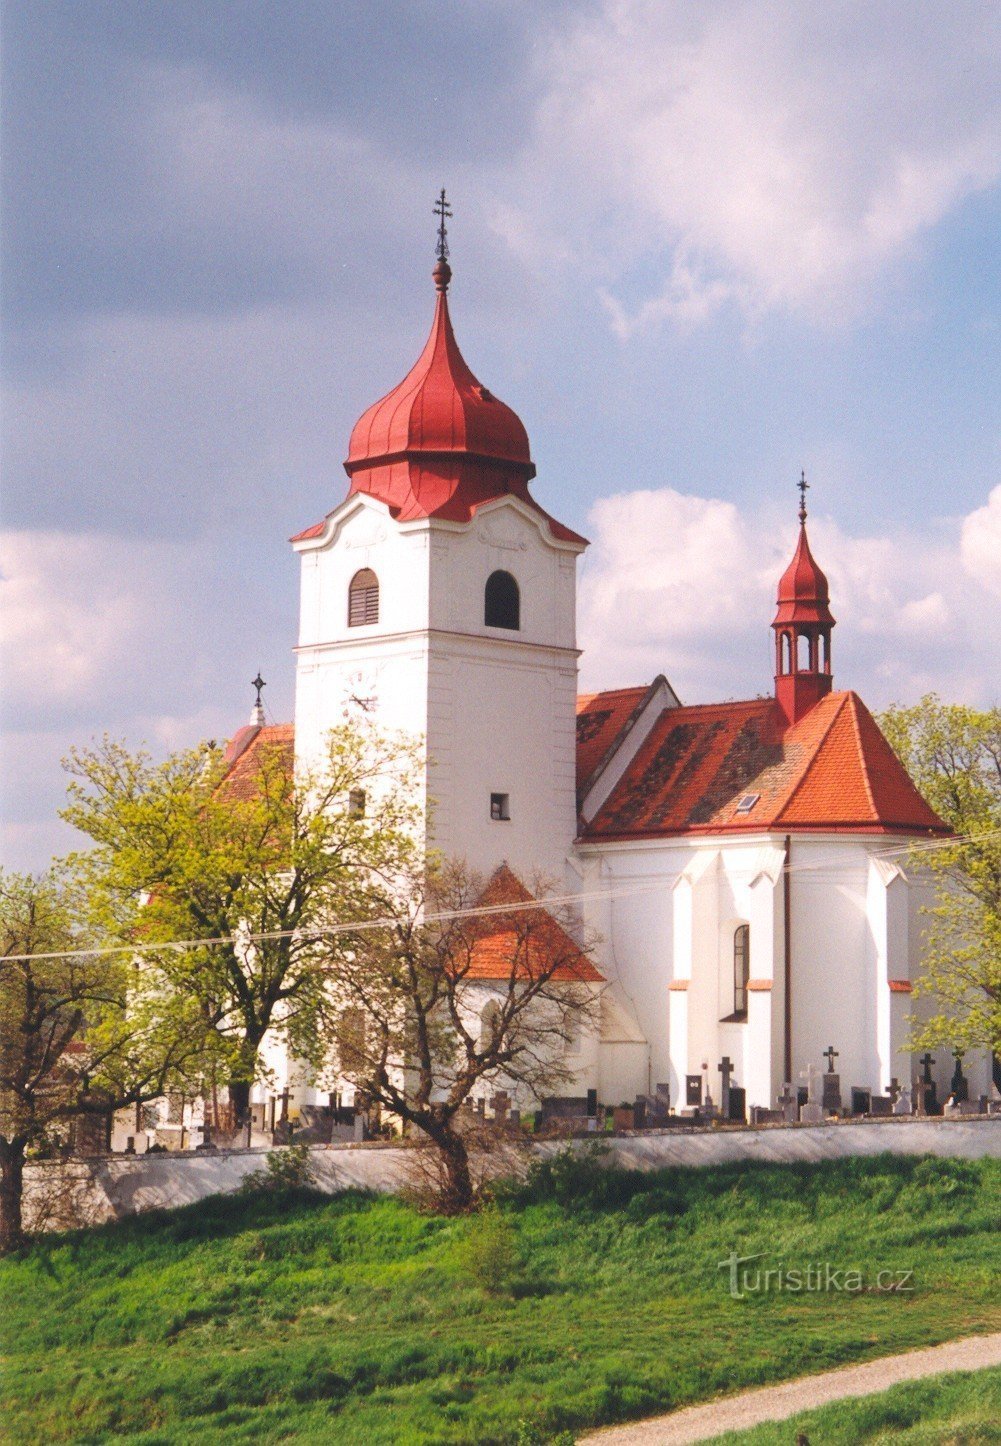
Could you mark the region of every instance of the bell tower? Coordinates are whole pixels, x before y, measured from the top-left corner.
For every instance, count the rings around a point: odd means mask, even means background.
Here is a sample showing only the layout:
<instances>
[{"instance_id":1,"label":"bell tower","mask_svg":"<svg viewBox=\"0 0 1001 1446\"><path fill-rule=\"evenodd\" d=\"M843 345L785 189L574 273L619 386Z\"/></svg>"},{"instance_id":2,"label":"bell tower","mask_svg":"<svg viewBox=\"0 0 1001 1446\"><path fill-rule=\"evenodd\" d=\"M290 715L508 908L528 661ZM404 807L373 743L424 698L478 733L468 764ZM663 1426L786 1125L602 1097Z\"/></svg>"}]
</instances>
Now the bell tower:
<instances>
[{"instance_id":1,"label":"bell tower","mask_svg":"<svg viewBox=\"0 0 1001 1446\"><path fill-rule=\"evenodd\" d=\"M812 556L806 530L806 491L809 486L803 473L798 485L801 495L799 510L800 532L795 554L779 582L776 615L772 625L775 633L775 694L780 710L788 725L792 726L832 690L831 635L835 620L830 610L828 580Z\"/></svg>"},{"instance_id":2,"label":"bell tower","mask_svg":"<svg viewBox=\"0 0 1001 1446\"><path fill-rule=\"evenodd\" d=\"M347 455L348 495L322 522L291 539L301 558L302 585L296 692L296 756L314 767L322 761L324 735L359 703L379 726L424 737L427 757L425 787L429 845L485 874L505 862L528 883L536 872L560 881L576 831L575 710L578 653L575 633L576 561L587 542L544 512L528 489L535 472L525 428L516 413L476 379L457 346L449 310L448 203L443 191L434 209L439 222L434 270L435 306L431 331L422 353L403 381L365 411L352 430Z\"/></svg>"}]
</instances>

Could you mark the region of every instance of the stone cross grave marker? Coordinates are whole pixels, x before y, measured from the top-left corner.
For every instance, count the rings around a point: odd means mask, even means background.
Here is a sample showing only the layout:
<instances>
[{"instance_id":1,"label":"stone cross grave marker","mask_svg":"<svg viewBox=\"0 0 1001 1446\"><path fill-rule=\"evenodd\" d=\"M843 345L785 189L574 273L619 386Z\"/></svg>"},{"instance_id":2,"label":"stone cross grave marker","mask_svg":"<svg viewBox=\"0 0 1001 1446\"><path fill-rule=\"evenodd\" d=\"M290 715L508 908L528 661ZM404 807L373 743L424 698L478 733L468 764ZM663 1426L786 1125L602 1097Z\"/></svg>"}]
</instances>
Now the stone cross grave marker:
<instances>
[{"instance_id":1,"label":"stone cross grave marker","mask_svg":"<svg viewBox=\"0 0 1001 1446\"><path fill-rule=\"evenodd\" d=\"M800 1073L800 1077L806 1081L808 1098L806 1103L800 1108L800 1122L815 1124L823 1122L824 1114L822 1105L818 1099L818 1082L816 1068L811 1060L805 1070Z\"/></svg>"},{"instance_id":2,"label":"stone cross grave marker","mask_svg":"<svg viewBox=\"0 0 1001 1446\"><path fill-rule=\"evenodd\" d=\"M721 1112L724 1120L729 1119L730 1109L730 1089L733 1066L729 1056L724 1055L717 1068L721 1075Z\"/></svg>"},{"instance_id":3,"label":"stone cross grave marker","mask_svg":"<svg viewBox=\"0 0 1001 1446\"><path fill-rule=\"evenodd\" d=\"M783 1116L786 1123L795 1123L798 1119L798 1104L795 1092L792 1087L790 1082L784 1082L782 1091L778 1097L778 1103L782 1111Z\"/></svg>"},{"instance_id":4,"label":"stone cross grave marker","mask_svg":"<svg viewBox=\"0 0 1001 1446\"><path fill-rule=\"evenodd\" d=\"M910 1090L904 1085L900 1090L897 1098L893 1106L893 1111L894 1115L912 1115L912 1103Z\"/></svg>"}]
</instances>

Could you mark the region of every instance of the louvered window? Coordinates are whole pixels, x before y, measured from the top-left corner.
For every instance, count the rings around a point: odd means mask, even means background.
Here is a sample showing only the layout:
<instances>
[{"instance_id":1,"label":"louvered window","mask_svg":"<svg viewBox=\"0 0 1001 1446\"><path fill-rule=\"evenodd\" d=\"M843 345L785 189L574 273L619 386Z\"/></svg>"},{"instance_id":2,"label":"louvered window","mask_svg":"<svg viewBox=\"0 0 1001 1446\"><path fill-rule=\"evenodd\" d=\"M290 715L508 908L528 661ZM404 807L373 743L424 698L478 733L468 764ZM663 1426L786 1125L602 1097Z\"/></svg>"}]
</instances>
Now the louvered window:
<instances>
[{"instance_id":1,"label":"louvered window","mask_svg":"<svg viewBox=\"0 0 1001 1446\"><path fill-rule=\"evenodd\" d=\"M498 570L491 574L486 583L484 615L485 625L512 630L520 630L520 597L518 585L514 577L506 571Z\"/></svg>"},{"instance_id":2,"label":"louvered window","mask_svg":"<svg viewBox=\"0 0 1001 1446\"><path fill-rule=\"evenodd\" d=\"M376 624L379 620L379 583L376 575L371 569L364 569L356 573L350 584L349 593L348 625L352 627Z\"/></svg>"}]
</instances>

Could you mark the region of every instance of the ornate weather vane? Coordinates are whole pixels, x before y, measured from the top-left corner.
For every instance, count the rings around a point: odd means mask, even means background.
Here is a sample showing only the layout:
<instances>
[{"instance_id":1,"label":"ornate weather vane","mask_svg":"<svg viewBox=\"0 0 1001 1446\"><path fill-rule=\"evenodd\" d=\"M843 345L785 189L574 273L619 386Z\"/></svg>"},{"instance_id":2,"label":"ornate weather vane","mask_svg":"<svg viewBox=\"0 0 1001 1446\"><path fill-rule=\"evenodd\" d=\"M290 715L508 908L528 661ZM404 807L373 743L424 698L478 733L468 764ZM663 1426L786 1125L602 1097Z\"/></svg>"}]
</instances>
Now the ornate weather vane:
<instances>
[{"instance_id":1,"label":"ornate weather vane","mask_svg":"<svg viewBox=\"0 0 1001 1446\"><path fill-rule=\"evenodd\" d=\"M260 674L259 669L257 675L251 684L256 690L256 694L255 707L262 707L262 701L261 694L263 689L266 685Z\"/></svg>"},{"instance_id":2,"label":"ornate weather vane","mask_svg":"<svg viewBox=\"0 0 1001 1446\"><path fill-rule=\"evenodd\" d=\"M445 188L443 187L433 209L433 213L439 218L438 234L436 246L436 256L441 261L446 261L449 253L447 238L446 220L451 218L453 214L448 205Z\"/></svg>"},{"instance_id":3,"label":"ornate weather vane","mask_svg":"<svg viewBox=\"0 0 1001 1446\"><path fill-rule=\"evenodd\" d=\"M801 474L801 480L796 484L801 493L801 497L798 516L801 524L805 523L807 517L806 498L806 492L810 485L806 480L805 475L805 470Z\"/></svg>"}]
</instances>

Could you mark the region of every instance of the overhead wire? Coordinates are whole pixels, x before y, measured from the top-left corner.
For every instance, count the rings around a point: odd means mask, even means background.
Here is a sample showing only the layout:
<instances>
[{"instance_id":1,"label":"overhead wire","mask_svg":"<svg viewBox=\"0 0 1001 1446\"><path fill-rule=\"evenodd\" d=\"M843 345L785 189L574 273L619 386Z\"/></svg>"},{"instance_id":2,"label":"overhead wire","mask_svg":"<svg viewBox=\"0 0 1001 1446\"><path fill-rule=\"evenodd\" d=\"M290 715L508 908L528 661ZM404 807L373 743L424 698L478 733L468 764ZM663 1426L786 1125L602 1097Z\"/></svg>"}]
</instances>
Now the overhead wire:
<instances>
[{"instance_id":1,"label":"overhead wire","mask_svg":"<svg viewBox=\"0 0 1001 1446\"><path fill-rule=\"evenodd\" d=\"M344 922L314 928L235 933L142 944L130 944L0 956L0 962L19 962L126 955L139 959L148 953L179 952L222 945L237 946L296 938L304 943L342 935L392 927L400 922L399 915L385 915L373 919ZM557 907L663 891L666 880L659 878L642 882L562 894L551 894L529 900L433 911L423 915L419 922L424 926L480 917L501 916ZM868 851L869 858L885 859L970 846L1001 836L1000 828L975 834L938 839L920 839L892 848ZM844 867L843 861L785 864L779 874L820 873Z\"/></svg>"}]
</instances>

